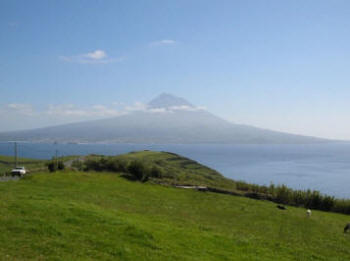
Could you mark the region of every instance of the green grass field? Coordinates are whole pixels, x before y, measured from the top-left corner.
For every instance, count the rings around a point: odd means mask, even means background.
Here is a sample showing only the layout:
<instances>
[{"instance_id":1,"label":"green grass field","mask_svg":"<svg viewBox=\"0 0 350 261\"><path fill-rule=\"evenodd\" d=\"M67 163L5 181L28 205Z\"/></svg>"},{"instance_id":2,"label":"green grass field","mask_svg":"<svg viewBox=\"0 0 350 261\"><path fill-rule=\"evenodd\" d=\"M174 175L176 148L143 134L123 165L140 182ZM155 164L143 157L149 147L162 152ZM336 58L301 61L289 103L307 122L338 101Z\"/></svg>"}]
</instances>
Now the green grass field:
<instances>
[{"instance_id":1,"label":"green grass field","mask_svg":"<svg viewBox=\"0 0 350 261\"><path fill-rule=\"evenodd\" d=\"M29 159L25 158L19 158L18 161L18 166L24 166L28 169L26 170L32 171L43 170L45 167L46 160ZM0 156L0 176L4 175L6 173L10 172L14 167L14 158L9 156Z\"/></svg>"},{"instance_id":2,"label":"green grass field","mask_svg":"<svg viewBox=\"0 0 350 261\"><path fill-rule=\"evenodd\" d=\"M43 171L47 169L46 162L47 164L48 160L33 159L27 158L18 158L17 166L24 166L28 172L32 172ZM5 174L10 172L14 167L15 163L14 162L14 157L12 156L6 156L0 155L0 176L5 175ZM78 158L80 156L72 156L74 155L70 156L60 157L59 160L64 162Z\"/></svg>"},{"instance_id":3,"label":"green grass field","mask_svg":"<svg viewBox=\"0 0 350 261\"><path fill-rule=\"evenodd\" d=\"M314 211L311 218L306 217L305 209L289 207L286 211L279 211L274 203L241 197L173 188L154 184L129 181L112 173L88 173L67 171L53 174L45 173L34 174L21 180L0 183L0 260L202 260L337 260L341 261L350 260L350 235L344 235L342 230L346 222L350 221L349 216L318 211Z\"/></svg>"}]
</instances>

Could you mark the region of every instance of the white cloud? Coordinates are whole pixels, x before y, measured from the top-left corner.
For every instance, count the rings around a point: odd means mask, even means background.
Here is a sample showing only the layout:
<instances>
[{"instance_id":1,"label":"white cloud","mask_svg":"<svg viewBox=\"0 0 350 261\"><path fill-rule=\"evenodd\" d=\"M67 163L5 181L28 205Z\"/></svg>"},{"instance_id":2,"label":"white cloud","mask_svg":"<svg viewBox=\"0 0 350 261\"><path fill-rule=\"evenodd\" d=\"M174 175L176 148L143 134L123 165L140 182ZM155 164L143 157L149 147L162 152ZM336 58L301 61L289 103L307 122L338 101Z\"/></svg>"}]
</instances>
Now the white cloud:
<instances>
[{"instance_id":1,"label":"white cloud","mask_svg":"<svg viewBox=\"0 0 350 261\"><path fill-rule=\"evenodd\" d=\"M180 110L185 111L194 111L205 110L205 107L198 107L183 105L179 106L175 106L169 107L169 110L172 111L176 111Z\"/></svg>"},{"instance_id":2,"label":"white cloud","mask_svg":"<svg viewBox=\"0 0 350 261\"><path fill-rule=\"evenodd\" d=\"M146 111L147 109L147 105L141 102L135 102L133 105L129 106L127 106L124 108L126 112L139 111Z\"/></svg>"},{"instance_id":3,"label":"white cloud","mask_svg":"<svg viewBox=\"0 0 350 261\"><path fill-rule=\"evenodd\" d=\"M137 111L152 113L171 113L177 111L192 111L205 110L205 107L195 107L183 105L181 106L174 106L166 108L152 108L148 107L148 105L141 102L136 102L131 105L127 105L123 103L119 102L115 102L108 106L105 105L79 106L72 104L64 104L48 105L45 109L41 110L35 110L32 105L28 104L11 103L0 106L0 114L16 115L21 116L35 116L37 117L44 116L76 118L81 117L85 119L94 118L112 117L117 116L123 115Z\"/></svg>"},{"instance_id":4,"label":"white cloud","mask_svg":"<svg viewBox=\"0 0 350 261\"><path fill-rule=\"evenodd\" d=\"M113 58L109 57L105 51L99 49L94 51L82 54L71 56L60 56L59 59L63 61L68 62L84 64L104 64L116 62L120 62L124 59L121 57L117 58Z\"/></svg>"},{"instance_id":5,"label":"white cloud","mask_svg":"<svg viewBox=\"0 0 350 261\"><path fill-rule=\"evenodd\" d=\"M48 110L44 113L48 115L55 116L72 117L97 118L118 116L124 114L123 112L103 105L95 105L91 107L81 108L71 104L63 104L59 105L49 105Z\"/></svg>"},{"instance_id":6,"label":"white cloud","mask_svg":"<svg viewBox=\"0 0 350 261\"><path fill-rule=\"evenodd\" d=\"M172 45L178 43L175 40L165 39L164 40L156 41L150 43L149 46L157 46L168 45Z\"/></svg>"},{"instance_id":7,"label":"white cloud","mask_svg":"<svg viewBox=\"0 0 350 261\"><path fill-rule=\"evenodd\" d=\"M119 111L113 108L109 108L103 105L94 105L91 112L92 114L97 116L104 117L121 116L119 115L126 114L122 111Z\"/></svg>"},{"instance_id":8,"label":"white cloud","mask_svg":"<svg viewBox=\"0 0 350 261\"><path fill-rule=\"evenodd\" d=\"M51 116L87 116L87 114L86 110L80 109L75 106L71 104L64 104L62 105L49 105L49 106L46 112L45 110L43 113Z\"/></svg>"},{"instance_id":9,"label":"white cloud","mask_svg":"<svg viewBox=\"0 0 350 261\"><path fill-rule=\"evenodd\" d=\"M107 55L105 51L101 50L95 50L95 51L85 54L84 56L87 58L95 60L99 60L107 57Z\"/></svg>"},{"instance_id":10,"label":"white cloud","mask_svg":"<svg viewBox=\"0 0 350 261\"><path fill-rule=\"evenodd\" d=\"M29 116L34 114L34 110L32 106L29 104L28 104L11 103L6 105L2 108L2 111L9 113L16 113Z\"/></svg>"},{"instance_id":11,"label":"white cloud","mask_svg":"<svg viewBox=\"0 0 350 261\"><path fill-rule=\"evenodd\" d=\"M172 113L176 111L193 111L206 110L206 108L204 107L197 107L184 105L180 106L173 106L165 108L152 108L147 106L149 105L139 102L135 102L133 105L129 106L125 106L123 110L126 114L127 113L135 111L141 111L149 113Z\"/></svg>"},{"instance_id":12,"label":"white cloud","mask_svg":"<svg viewBox=\"0 0 350 261\"><path fill-rule=\"evenodd\" d=\"M150 108L146 110L148 111L146 112L155 113L166 113L170 111L165 108Z\"/></svg>"}]
</instances>

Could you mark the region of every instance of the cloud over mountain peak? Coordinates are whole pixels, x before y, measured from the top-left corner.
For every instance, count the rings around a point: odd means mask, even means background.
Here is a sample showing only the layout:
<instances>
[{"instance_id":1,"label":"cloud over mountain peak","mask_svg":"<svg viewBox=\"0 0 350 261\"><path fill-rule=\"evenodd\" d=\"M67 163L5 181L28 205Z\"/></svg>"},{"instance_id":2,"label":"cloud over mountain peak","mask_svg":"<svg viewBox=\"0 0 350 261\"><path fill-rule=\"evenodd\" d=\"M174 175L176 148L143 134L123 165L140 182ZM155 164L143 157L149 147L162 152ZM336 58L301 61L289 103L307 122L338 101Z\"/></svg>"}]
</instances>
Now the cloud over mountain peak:
<instances>
[{"instance_id":1,"label":"cloud over mountain peak","mask_svg":"<svg viewBox=\"0 0 350 261\"><path fill-rule=\"evenodd\" d=\"M161 94L152 100L148 103L148 108L165 108L165 109L177 107L179 108L183 107L194 108L194 106L186 100L180 97L175 96L171 94L165 93L163 93Z\"/></svg>"}]
</instances>

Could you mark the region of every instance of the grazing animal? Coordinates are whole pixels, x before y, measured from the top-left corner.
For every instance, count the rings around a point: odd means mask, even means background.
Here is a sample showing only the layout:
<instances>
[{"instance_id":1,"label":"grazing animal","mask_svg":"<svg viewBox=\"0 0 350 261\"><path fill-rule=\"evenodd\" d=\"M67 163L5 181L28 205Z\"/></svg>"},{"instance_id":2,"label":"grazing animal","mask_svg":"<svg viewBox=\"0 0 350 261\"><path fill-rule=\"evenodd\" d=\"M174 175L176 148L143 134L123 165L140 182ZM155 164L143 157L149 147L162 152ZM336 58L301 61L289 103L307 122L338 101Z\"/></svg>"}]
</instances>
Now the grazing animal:
<instances>
[{"instance_id":1,"label":"grazing animal","mask_svg":"<svg viewBox=\"0 0 350 261\"><path fill-rule=\"evenodd\" d=\"M312 213L310 209L307 209L306 213L308 217L310 217Z\"/></svg>"},{"instance_id":2,"label":"grazing animal","mask_svg":"<svg viewBox=\"0 0 350 261\"><path fill-rule=\"evenodd\" d=\"M277 208L282 210L286 210L286 208L285 207L281 205L277 205Z\"/></svg>"},{"instance_id":3,"label":"grazing animal","mask_svg":"<svg viewBox=\"0 0 350 261\"><path fill-rule=\"evenodd\" d=\"M350 223L348 223L344 228L344 233L348 233L347 232L350 228Z\"/></svg>"}]
</instances>

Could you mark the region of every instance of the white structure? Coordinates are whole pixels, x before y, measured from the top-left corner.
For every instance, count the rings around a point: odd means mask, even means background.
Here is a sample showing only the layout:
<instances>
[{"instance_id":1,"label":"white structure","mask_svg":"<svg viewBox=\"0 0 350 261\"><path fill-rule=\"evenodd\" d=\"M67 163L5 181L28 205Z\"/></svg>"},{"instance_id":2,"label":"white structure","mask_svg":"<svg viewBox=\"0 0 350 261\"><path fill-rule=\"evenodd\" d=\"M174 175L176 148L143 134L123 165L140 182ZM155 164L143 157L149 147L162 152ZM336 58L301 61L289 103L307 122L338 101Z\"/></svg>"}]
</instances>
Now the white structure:
<instances>
[{"instance_id":1,"label":"white structure","mask_svg":"<svg viewBox=\"0 0 350 261\"><path fill-rule=\"evenodd\" d=\"M11 175L14 176L20 176L20 177L26 174L26 170L25 167L17 167L13 169L12 168Z\"/></svg>"},{"instance_id":2,"label":"white structure","mask_svg":"<svg viewBox=\"0 0 350 261\"><path fill-rule=\"evenodd\" d=\"M306 212L308 217L310 217L312 213L310 209L309 210L308 208Z\"/></svg>"}]
</instances>

